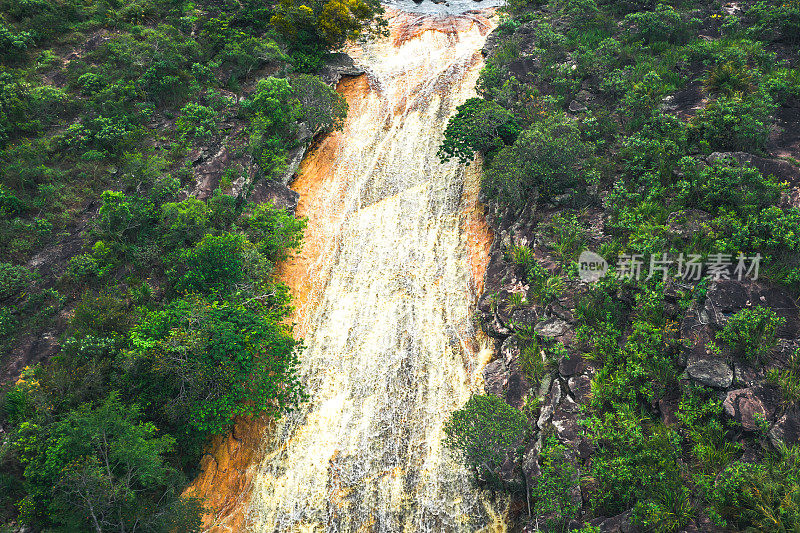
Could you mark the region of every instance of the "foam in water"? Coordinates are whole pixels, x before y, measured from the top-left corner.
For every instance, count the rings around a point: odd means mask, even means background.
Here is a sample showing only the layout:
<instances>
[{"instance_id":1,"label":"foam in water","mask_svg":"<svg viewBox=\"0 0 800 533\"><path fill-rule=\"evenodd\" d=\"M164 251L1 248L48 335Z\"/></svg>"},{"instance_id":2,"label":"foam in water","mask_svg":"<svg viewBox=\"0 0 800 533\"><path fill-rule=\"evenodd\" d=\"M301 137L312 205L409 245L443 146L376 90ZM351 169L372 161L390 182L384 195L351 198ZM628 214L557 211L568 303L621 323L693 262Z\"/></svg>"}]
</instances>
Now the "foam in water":
<instances>
[{"instance_id":1,"label":"foam in water","mask_svg":"<svg viewBox=\"0 0 800 533\"><path fill-rule=\"evenodd\" d=\"M247 521L254 531L477 531L499 521L481 493L472 487L469 473L442 448L442 424L480 385L480 366L489 349L478 338L470 317L479 287L473 273L468 232L469 198L475 195L477 170L452 163L441 165L436 154L448 117L471 95L482 63L480 49L493 23L485 14L473 13L443 19L391 12L391 37L354 46L349 52L368 72L368 80L348 80L350 110L344 131L333 135L308 156L295 186L302 194L299 212L310 218L305 251L287 270L290 285L299 295L296 320L305 342L302 370L310 402L278 422L266 437L264 458L254 476Z\"/></svg>"}]
</instances>

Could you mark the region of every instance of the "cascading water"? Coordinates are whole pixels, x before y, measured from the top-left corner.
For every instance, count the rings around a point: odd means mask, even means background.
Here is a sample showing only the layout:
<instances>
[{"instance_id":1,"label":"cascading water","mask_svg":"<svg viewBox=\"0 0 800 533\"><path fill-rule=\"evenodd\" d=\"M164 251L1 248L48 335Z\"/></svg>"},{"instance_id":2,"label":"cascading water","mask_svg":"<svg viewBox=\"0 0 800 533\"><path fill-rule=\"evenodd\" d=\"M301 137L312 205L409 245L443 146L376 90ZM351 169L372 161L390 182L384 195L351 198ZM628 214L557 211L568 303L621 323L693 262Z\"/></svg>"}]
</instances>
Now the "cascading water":
<instances>
[{"instance_id":1,"label":"cascading water","mask_svg":"<svg viewBox=\"0 0 800 533\"><path fill-rule=\"evenodd\" d=\"M490 353L475 331L470 315L480 288L490 238L476 202L477 174L475 167L439 163L437 150L449 117L473 92L482 61L480 50L493 23L489 12L475 12L443 17L390 11L390 37L354 46L348 51L369 74L345 80L339 86L351 106L344 130L328 137L306 157L294 187L302 196L297 212L310 218L303 253L283 267L282 276L297 296L295 321L306 346L300 359L310 401L267 431L264 456L253 474L246 524L254 531L472 531L499 528L502 522L482 494L471 486L469 475L442 447L442 426L450 413L462 405L479 385L480 367Z\"/></svg>"}]
</instances>

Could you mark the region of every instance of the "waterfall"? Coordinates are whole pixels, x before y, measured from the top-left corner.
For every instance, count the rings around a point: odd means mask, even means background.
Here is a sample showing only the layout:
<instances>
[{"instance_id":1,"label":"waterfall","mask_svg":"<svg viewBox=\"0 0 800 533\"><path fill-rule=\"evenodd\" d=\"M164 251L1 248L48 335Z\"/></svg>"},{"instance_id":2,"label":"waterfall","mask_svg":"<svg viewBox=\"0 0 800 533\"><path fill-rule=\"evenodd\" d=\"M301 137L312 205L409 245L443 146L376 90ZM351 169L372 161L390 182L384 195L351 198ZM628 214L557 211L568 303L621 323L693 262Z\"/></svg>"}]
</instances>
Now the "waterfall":
<instances>
[{"instance_id":1,"label":"waterfall","mask_svg":"<svg viewBox=\"0 0 800 533\"><path fill-rule=\"evenodd\" d=\"M350 109L343 131L328 136L307 155L293 188L302 194L298 212L310 219L303 251L282 268L281 275L296 295L296 333L305 340L301 369L310 401L278 422L266 433L263 458L253 475L247 522L253 531L469 531L501 529L502 519L484 494L473 487L469 474L442 446L443 425L449 414L480 389L480 369L491 354L488 341L480 336L472 319L491 239L476 199L479 179L477 165L441 164L436 154L449 117L472 95L482 63L480 49L494 24L489 11L442 16L389 11L391 36L354 45L347 51L368 74L342 80L338 90L348 98Z\"/></svg>"}]
</instances>

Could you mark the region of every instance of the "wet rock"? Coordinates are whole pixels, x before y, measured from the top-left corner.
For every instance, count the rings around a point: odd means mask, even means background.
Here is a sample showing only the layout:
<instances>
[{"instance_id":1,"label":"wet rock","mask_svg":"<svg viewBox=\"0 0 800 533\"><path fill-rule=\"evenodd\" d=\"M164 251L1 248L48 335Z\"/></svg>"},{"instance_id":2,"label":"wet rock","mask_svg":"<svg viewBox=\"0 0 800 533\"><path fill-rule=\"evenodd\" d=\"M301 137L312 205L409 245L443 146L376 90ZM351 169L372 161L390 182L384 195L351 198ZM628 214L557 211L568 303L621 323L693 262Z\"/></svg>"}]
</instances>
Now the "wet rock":
<instances>
[{"instance_id":1,"label":"wet rock","mask_svg":"<svg viewBox=\"0 0 800 533\"><path fill-rule=\"evenodd\" d=\"M551 420L556 408L561 400L562 392L560 383L558 380L554 380L549 393L547 396L545 403L541 409L540 415L537 421L537 426L542 430Z\"/></svg>"},{"instance_id":2,"label":"wet rock","mask_svg":"<svg viewBox=\"0 0 800 533\"><path fill-rule=\"evenodd\" d=\"M296 174L302 161L308 147L307 145L301 145L287 152L286 159L286 168L281 176L280 181L285 185L289 185L296 178Z\"/></svg>"},{"instance_id":3,"label":"wet rock","mask_svg":"<svg viewBox=\"0 0 800 533\"><path fill-rule=\"evenodd\" d=\"M533 328L535 332L544 337L555 338L564 335L570 327L568 323L562 319L557 317L551 317L539 323Z\"/></svg>"},{"instance_id":4,"label":"wet rock","mask_svg":"<svg viewBox=\"0 0 800 533\"><path fill-rule=\"evenodd\" d=\"M616 516L609 518L598 518L590 521L590 524L595 527L599 527L601 533L634 533L636 530L633 525L631 519L631 511L627 511Z\"/></svg>"},{"instance_id":5,"label":"wet rock","mask_svg":"<svg viewBox=\"0 0 800 533\"><path fill-rule=\"evenodd\" d=\"M511 314L509 321L511 329L516 329L516 326L528 326L531 324L537 324L539 317L537 310L532 307L522 307L514 310Z\"/></svg>"},{"instance_id":6,"label":"wet rock","mask_svg":"<svg viewBox=\"0 0 800 533\"><path fill-rule=\"evenodd\" d=\"M506 385L505 396L507 402L514 407L519 409L523 406L525 397L531 389L531 385L521 368L519 363L520 349L516 337L509 337L503 343L501 347L501 352L505 365L508 370L507 387Z\"/></svg>"},{"instance_id":7,"label":"wet rock","mask_svg":"<svg viewBox=\"0 0 800 533\"><path fill-rule=\"evenodd\" d=\"M577 449L581 434L581 428L578 422L579 408L578 404L567 395L563 395L557 407L554 411L551 422L559 439L568 446L573 449Z\"/></svg>"},{"instance_id":8,"label":"wet rock","mask_svg":"<svg viewBox=\"0 0 800 533\"><path fill-rule=\"evenodd\" d=\"M780 441L788 445L800 443L800 406L793 405L788 408L784 414L780 416L770 431L769 435L771 442L776 446Z\"/></svg>"},{"instance_id":9,"label":"wet rock","mask_svg":"<svg viewBox=\"0 0 800 533\"><path fill-rule=\"evenodd\" d=\"M248 199L257 204L270 202L277 207L285 209L294 215L299 199L299 194L277 180L260 180L255 185Z\"/></svg>"},{"instance_id":10,"label":"wet rock","mask_svg":"<svg viewBox=\"0 0 800 533\"><path fill-rule=\"evenodd\" d=\"M513 60L508 65L508 69L517 79L522 80L532 76L541 69L541 60L537 57L525 57Z\"/></svg>"},{"instance_id":11,"label":"wet rock","mask_svg":"<svg viewBox=\"0 0 800 533\"><path fill-rule=\"evenodd\" d=\"M484 385L485 393L503 397L508 384L509 373L504 361L501 359L497 359L487 364L483 371Z\"/></svg>"},{"instance_id":12,"label":"wet rock","mask_svg":"<svg viewBox=\"0 0 800 533\"><path fill-rule=\"evenodd\" d=\"M680 398L665 397L658 400L658 406L661 417L662 423L666 425L672 425L678 422L677 414L679 405Z\"/></svg>"},{"instance_id":13,"label":"wet rock","mask_svg":"<svg viewBox=\"0 0 800 533\"><path fill-rule=\"evenodd\" d=\"M746 431L755 431L759 428L758 419L769 419L774 413L777 406L777 397L771 390L758 387L733 390L728 392L723 403L725 414L740 423Z\"/></svg>"},{"instance_id":14,"label":"wet rock","mask_svg":"<svg viewBox=\"0 0 800 533\"><path fill-rule=\"evenodd\" d=\"M587 111L588 108L583 104L579 102L576 100L572 100L569 105L568 107L569 111L574 113L583 112Z\"/></svg>"},{"instance_id":15,"label":"wet rock","mask_svg":"<svg viewBox=\"0 0 800 533\"><path fill-rule=\"evenodd\" d=\"M582 354L574 352L570 353L569 352L559 360L559 374L565 377L572 376L581 372L584 370L584 360Z\"/></svg>"},{"instance_id":16,"label":"wet rock","mask_svg":"<svg viewBox=\"0 0 800 533\"><path fill-rule=\"evenodd\" d=\"M693 358L687 366L687 370L690 377L701 384L717 388L727 388L733 383L733 372L730 366L722 360L718 358Z\"/></svg>"},{"instance_id":17,"label":"wet rock","mask_svg":"<svg viewBox=\"0 0 800 533\"><path fill-rule=\"evenodd\" d=\"M785 289L747 280L722 280L712 284L709 288L704 308L710 324L718 328L724 327L728 317L746 307L750 307L759 305L771 308L780 316L787 320L777 332L779 337L791 339L798 337L800 330L800 322L797 304Z\"/></svg>"},{"instance_id":18,"label":"wet rock","mask_svg":"<svg viewBox=\"0 0 800 533\"><path fill-rule=\"evenodd\" d=\"M571 376L568 381L568 386L570 391L573 395L578 403L583 403L587 400L589 395L591 392L591 378L586 375Z\"/></svg>"},{"instance_id":19,"label":"wet rock","mask_svg":"<svg viewBox=\"0 0 800 533\"><path fill-rule=\"evenodd\" d=\"M538 445L534 445L523 455L522 468L523 472L527 480L531 480L537 477L542 473L538 462L540 449L539 451Z\"/></svg>"},{"instance_id":20,"label":"wet rock","mask_svg":"<svg viewBox=\"0 0 800 533\"><path fill-rule=\"evenodd\" d=\"M318 74L321 79L329 85L334 86L345 76L358 76L365 73L364 69L356 66L353 59L347 53L338 52L329 54L326 64L320 70Z\"/></svg>"}]
</instances>

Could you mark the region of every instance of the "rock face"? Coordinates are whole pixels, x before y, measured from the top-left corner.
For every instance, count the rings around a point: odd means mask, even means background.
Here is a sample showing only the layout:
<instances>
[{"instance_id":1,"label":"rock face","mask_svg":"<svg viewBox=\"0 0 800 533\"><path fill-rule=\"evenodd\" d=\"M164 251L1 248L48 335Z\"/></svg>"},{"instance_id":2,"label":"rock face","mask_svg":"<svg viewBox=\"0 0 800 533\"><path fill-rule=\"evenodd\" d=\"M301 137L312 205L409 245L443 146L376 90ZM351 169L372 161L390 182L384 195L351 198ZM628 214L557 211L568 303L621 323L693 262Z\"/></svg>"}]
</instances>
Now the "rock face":
<instances>
[{"instance_id":1,"label":"rock face","mask_svg":"<svg viewBox=\"0 0 800 533\"><path fill-rule=\"evenodd\" d=\"M786 411L776 422L770 431L769 436L774 445L781 441L787 445L796 444L800 444L800 407L794 405L789 407Z\"/></svg>"},{"instance_id":2,"label":"rock face","mask_svg":"<svg viewBox=\"0 0 800 533\"><path fill-rule=\"evenodd\" d=\"M345 53L336 53L330 54L325 66L323 66L318 74L321 79L329 85L334 86L345 76L358 76L365 73L363 69L355 65L353 59Z\"/></svg>"},{"instance_id":3,"label":"rock face","mask_svg":"<svg viewBox=\"0 0 800 533\"><path fill-rule=\"evenodd\" d=\"M761 424L765 423L775 412L777 408L777 396L774 391L760 387L731 390L726 395L723 405L726 415L740 423L745 430L753 432L758 430Z\"/></svg>"},{"instance_id":4,"label":"rock face","mask_svg":"<svg viewBox=\"0 0 800 533\"><path fill-rule=\"evenodd\" d=\"M717 388L727 388L733 383L733 371L729 365L723 361L717 358L695 358L687 365L687 371L690 377L702 384Z\"/></svg>"}]
</instances>

